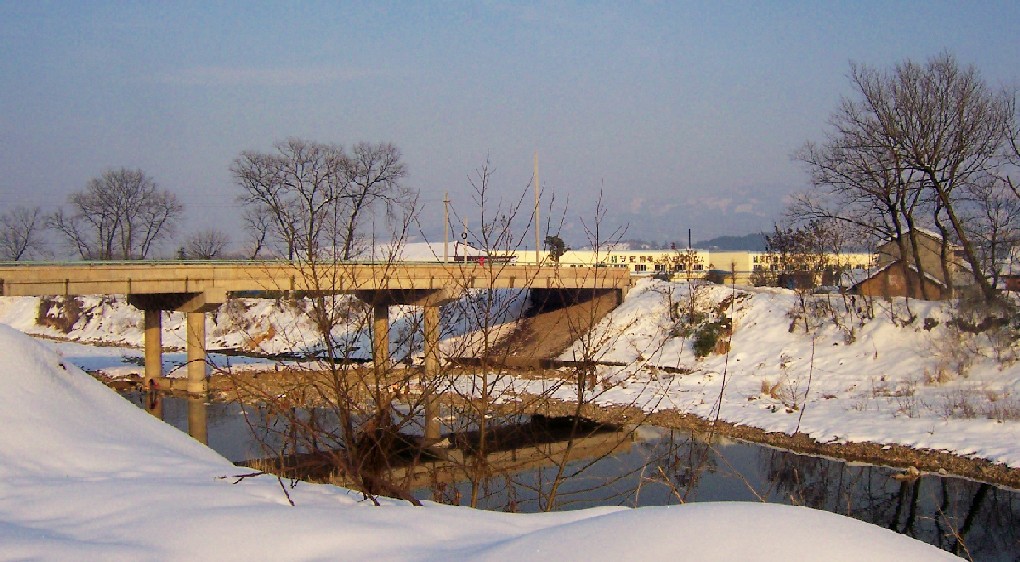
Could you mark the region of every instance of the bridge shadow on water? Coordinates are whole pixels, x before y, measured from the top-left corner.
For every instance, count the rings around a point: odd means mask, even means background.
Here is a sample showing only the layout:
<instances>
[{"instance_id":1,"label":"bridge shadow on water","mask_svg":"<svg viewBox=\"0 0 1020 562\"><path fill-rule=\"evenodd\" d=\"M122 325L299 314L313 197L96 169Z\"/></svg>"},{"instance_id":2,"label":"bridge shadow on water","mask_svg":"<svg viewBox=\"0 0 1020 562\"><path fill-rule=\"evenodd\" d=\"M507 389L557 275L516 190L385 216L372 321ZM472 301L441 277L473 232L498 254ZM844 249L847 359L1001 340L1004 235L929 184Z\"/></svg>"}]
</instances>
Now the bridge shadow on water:
<instances>
[{"instance_id":1,"label":"bridge shadow on water","mask_svg":"<svg viewBox=\"0 0 1020 562\"><path fill-rule=\"evenodd\" d=\"M850 516L924 541L964 557L979 560L1020 560L1020 491L965 479L928 474L914 476L892 468L799 454L730 439L652 427L622 427L603 425L583 419L516 416L493 420L493 428L483 437L471 426L460 432L444 431L440 441L427 444L413 427L386 440L389 449L375 472L385 485L408 491L413 499L474 506L482 509L527 512L583 508L608 505L646 506L708 501L763 501L806 506ZM190 432L239 465L273 468L291 476L350 485L332 462L332 452L304 450L281 456L287 434L286 420L272 419L257 407L132 393L127 398L184 431L190 422L204 425Z\"/></svg>"}]
</instances>

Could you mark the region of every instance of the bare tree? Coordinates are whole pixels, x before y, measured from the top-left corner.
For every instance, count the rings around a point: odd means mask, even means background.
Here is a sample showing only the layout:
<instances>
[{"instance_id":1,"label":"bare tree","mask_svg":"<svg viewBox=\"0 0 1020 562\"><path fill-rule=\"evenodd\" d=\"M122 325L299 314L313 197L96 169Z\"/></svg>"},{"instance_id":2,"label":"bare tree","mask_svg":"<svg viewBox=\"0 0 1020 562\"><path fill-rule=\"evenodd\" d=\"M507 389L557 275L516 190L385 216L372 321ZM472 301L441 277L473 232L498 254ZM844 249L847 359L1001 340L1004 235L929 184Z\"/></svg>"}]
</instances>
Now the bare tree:
<instances>
[{"instance_id":1,"label":"bare tree","mask_svg":"<svg viewBox=\"0 0 1020 562\"><path fill-rule=\"evenodd\" d=\"M350 260L365 248L366 224L372 223L378 209L383 211L385 222L393 222L412 212L417 202L413 192L399 183L406 175L406 168L400 160L400 152L393 144L356 144L349 155L338 145L317 143L292 138L276 144L272 153L245 151L233 162L232 172L243 193L238 199L246 208L246 221L259 249L268 236L274 239L288 258L312 261L326 259Z\"/></svg>"},{"instance_id":2,"label":"bare tree","mask_svg":"<svg viewBox=\"0 0 1020 562\"><path fill-rule=\"evenodd\" d=\"M344 158L342 147L310 142L292 138L274 145L275 153L245 151L234 162L231 169L236 180L245 192L238 198L252 215L272 218L272 234L282 246L288 259L304 258L312 260L318 257L325 227L341 191L340 163Z\"/></svg>"},{"instance_id":3,"label":"bare tree","mask_svg":"<svg viewBox=\"0 0 1020 562\"><path fill-rule=\"evenodd\" d=\"M918 256L914 233L917 227L936 228L942 235L942 277L952 291L953 242L957 243L984 299L994 299L995 291L989 268L968 218L985 215L980 206L988 203L987 186L1008 155L1011 132L1015 129L1013 97L1007 92L997 92L988 87L973 66L961 67L952 55L942 54L922 65L908 60L885 72L861 65L851 65L851 80L858 97L844 100L829 122L833 130L822 145L809 144L796 156L808 165L814 184L822 193L800 198L794 209L803 218L833 217L856 224L879 236L900 241L901 256ZM1001 190L1002 195L1017 194L1011 190ZM918 275L924 275L918 262Z\"/></svg>"},{"instance_id":4,"label":"bare tree","mask_svg":"<svg viewBox=\"0 0 1020 562\"><path fill-rule=\"evenodd\" d=\"M248 237L245 253L250 259L257 259L263 251L269 241L270 236L274 223L273 217L267 212L267 208L263 206L252 206L245 209L242 218Z\"/></svg>"},{"instance_id":5,"label":"bare tree","mask_svg":"<svg viewBox=\"0 0 1020 562\"><path fill-rule=\"evenodd\" d=\"M229 236L220 230L214 229L205 229L195 233L187 239L183 247L183 254L185 258L199 260L210 260L222 257L230 242Z\"/></svg>"},{"instance_id":6,"label":"bare tree","mask_svg":"<svg viewBox=\"0 0 1020 562\"><path fill-rule=\"evenodd\" d=\"M175 223L183 214L183 207L173 193L159 187L154 180L142 171L122 168L106 171L100 176L89 181L85 189L69 195L70 213L59 210L50 218L50 225L60 232L84 259L145 259L160 241L171 236L175 229Z\"/></svg>"},{"instance_id":7,"label":"bare tree","mask_svg":"<svg viewBox=\"0 0 1020 562\"><path fill-rule=\"evenodd\" d=\"M45 226L45 220L39 207L31 209L23 207L16 207L0 215L0 259L10 261L16 261L40 255L45 251L45 241L43 237Z\"/></svg>"},{"instance_id":8,"label":"bare tree","mask_svg":"<svg viewBox=\"0 0 1020 562\"><path fill-rule=\"evenodd\" d=\"M416 203L415 194L400 183L407 173L405 165L400 161L401 155L399 150L391 143L374 144L362 142L353 147L349 158L343 160L341 168L344 180L344 190L341 196L342 204L337 207L333 238L342 249L340 259L347 261L357 254L359 238L366 217L371 216L376 206L381 206L386 218L391 220L401 213L413 208Z\"/></svg>"}]
</instances>

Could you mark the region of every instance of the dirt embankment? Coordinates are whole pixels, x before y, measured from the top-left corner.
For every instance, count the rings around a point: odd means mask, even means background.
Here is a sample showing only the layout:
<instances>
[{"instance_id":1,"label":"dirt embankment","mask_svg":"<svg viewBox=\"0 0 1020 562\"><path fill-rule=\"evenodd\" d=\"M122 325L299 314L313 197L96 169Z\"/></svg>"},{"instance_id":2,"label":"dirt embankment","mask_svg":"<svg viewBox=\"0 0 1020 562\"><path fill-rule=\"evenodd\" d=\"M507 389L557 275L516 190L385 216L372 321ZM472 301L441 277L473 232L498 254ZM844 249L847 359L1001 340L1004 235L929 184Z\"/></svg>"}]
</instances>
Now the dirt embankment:
<instances>
[{"instance_id":1,"label":"dirt embankment","mask_svg":"<svg viewBox=\"0 0 1020 562\"><path fill-rule=\"evenodd\" d=\"M544 293L533 291L531 307L525 317L519 323L516 331L498 345L491 354L505 364L513 366L536 366L540 361L557 357L588 331L617 306L618 296L615 291L561 291Z\"/></svg>"}]
</instances>

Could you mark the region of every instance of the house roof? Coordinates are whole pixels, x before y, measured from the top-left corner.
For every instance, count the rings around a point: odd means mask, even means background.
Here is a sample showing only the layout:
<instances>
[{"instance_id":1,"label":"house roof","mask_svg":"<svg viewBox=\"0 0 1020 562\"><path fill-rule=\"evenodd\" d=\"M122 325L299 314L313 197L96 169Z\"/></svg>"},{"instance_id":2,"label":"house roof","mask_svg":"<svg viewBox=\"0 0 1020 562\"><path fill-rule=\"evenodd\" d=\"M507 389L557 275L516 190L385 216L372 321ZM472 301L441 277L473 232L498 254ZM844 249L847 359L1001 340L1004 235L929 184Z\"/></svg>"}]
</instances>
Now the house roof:
<instances>
[{"instance_id":1,"label":"house roof","mask_svg":"<svg viewBox=\"0 0 1020 562\"><path fill-rule=\"evenodd\" d=\"M888 270L895 265L904 263L903 259L897 259L872 272L866 277L855 282L853 286L855 288L866 281L879 275L879 274ZM925 272L922 276L929 281L941 287L945 288L947 285L941 280L933 276L929 273ZM916 273L918 273L917 266L909 264L905 266Z\"/></svg>"},{"instance_id":2,"label":"house roof","mask_svg":"<svg viewBox=\"0 0 1020 562\"><path fill-rule=\"evenodd\" d=\"M937 242L941 242L943 238L941 234L934 231L919 227L915 227L912 229L908 229L903 232L902 235L906 235L913 231L923 235ZM879 244L879 247L895 242L896 237L888 237ZM955 243L950 245L955 248L958 247Z\"/></svg>"}]
</instances>

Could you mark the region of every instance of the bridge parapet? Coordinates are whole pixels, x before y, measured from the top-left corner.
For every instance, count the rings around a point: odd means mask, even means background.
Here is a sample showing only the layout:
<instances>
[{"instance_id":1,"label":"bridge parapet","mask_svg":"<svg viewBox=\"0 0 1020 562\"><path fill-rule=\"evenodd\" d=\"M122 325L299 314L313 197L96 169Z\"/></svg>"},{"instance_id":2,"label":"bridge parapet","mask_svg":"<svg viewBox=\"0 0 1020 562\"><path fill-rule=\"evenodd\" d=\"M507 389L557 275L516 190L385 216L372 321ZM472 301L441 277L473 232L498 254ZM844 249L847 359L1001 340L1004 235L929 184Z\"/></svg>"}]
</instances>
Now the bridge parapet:
<instances>
[{"instance_id":1,"label":"bridge parapet","mask_svg":"<svg viewBox=\"0 0 1020 562\"><path fill-rule=\"evenodd\" d=\"M199 293L211 290L234 292L261 291L299 291L313 293L352 293L358 291L417 290L488 288L614 289L626 292L632 283L626 270L611 268L575 268L507 265L390 263L386 264L318 264L308 265L274 262L247 262L204 264L180 264L172 262L141 262L114 264L85 263L77 264L0 266L3 296L114 294L162 294Z\"/></svg>"}]
</instances>

